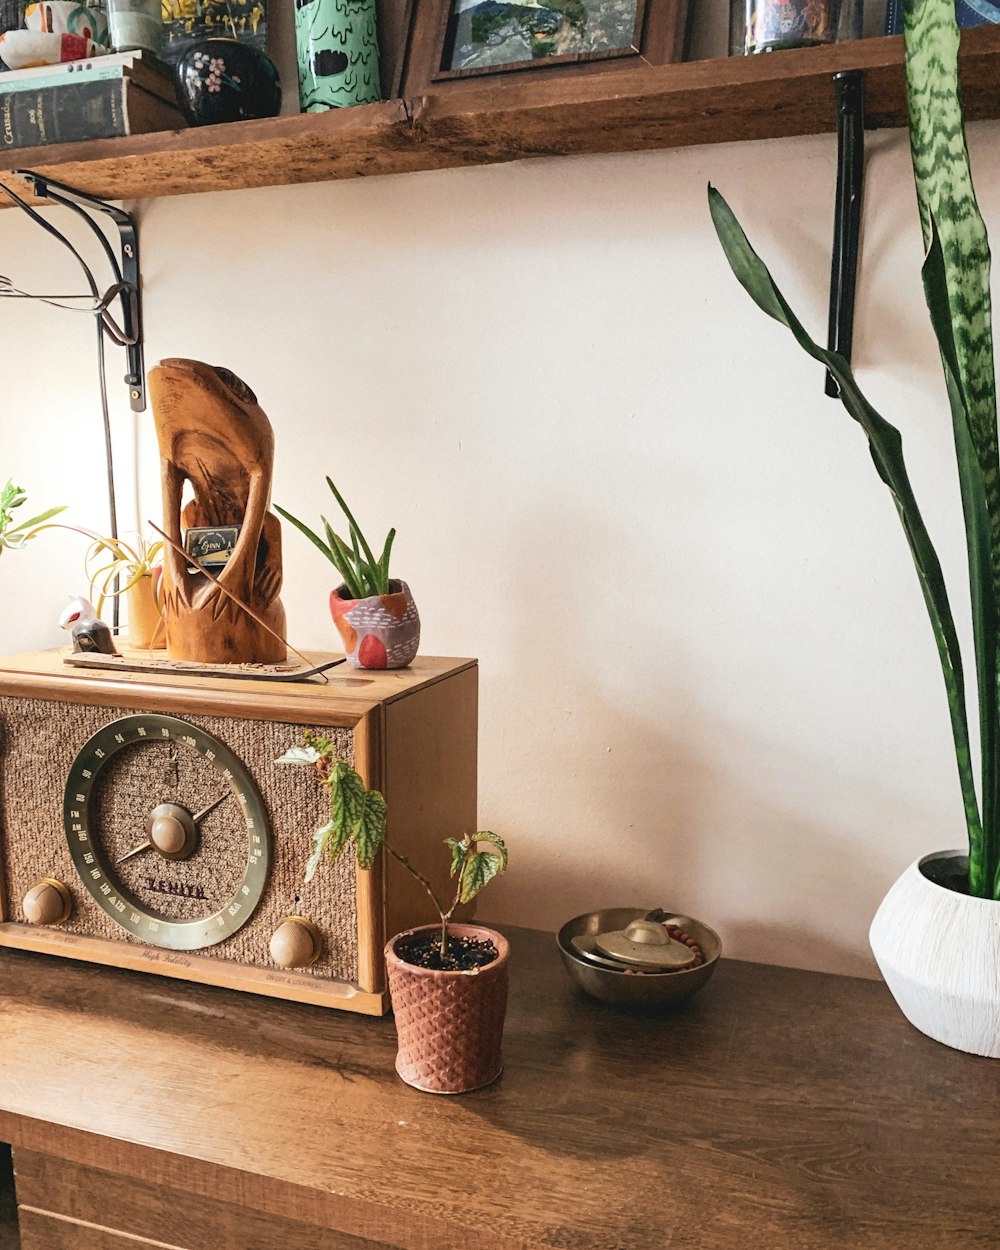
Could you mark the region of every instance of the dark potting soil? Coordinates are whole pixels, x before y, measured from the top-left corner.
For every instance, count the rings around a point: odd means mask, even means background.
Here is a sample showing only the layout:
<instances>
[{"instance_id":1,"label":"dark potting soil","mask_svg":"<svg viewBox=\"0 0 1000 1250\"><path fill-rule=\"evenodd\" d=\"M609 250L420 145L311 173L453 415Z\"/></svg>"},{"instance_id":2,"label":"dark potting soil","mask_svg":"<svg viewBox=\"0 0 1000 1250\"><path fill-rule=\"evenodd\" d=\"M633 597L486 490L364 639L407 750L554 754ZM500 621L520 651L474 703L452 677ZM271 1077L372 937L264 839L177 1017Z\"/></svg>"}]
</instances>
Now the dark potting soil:
<instances>
[{"instance_id":1,"label":"dark potting soil","mask_svg":"<svg viewBox=\"0 0 1000 1250\"><path fill-rule=\"evenodd\" d=\"M491 940L468 937L458 937L449 934L446 955L442 956L440 948L440 936L435 934L421 934L397 945L396 950L401 959L414 966L436 970L455 971L464 971L486 966L498 958L498 952Z\"/></svg>"}]
</instances>

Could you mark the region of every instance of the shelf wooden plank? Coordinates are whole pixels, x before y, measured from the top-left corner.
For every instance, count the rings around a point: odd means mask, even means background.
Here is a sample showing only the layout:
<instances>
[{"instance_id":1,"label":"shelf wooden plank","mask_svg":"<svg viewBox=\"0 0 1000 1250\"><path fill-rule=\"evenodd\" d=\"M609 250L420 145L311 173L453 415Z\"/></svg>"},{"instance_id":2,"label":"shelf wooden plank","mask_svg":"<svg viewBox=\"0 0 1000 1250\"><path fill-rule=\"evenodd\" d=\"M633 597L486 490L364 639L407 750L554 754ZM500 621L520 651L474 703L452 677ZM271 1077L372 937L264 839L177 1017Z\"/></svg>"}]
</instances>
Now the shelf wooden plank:
<instances>
[{"instance_id":1,"label":"shelf wooden plank","mask_svg":"<svg viewBox=\"0 0 1000 1250\"><path fill-rule=\"evenodd\" d=\"M836 129L833 74L846 69L865 70L869 124L874 127L902 126L906 119L902 37L894 37L752 57L732 58L532 81L530 73L499 76L485 87L475 80L446 93L343 110L77 144L8 151L0 155L0 180L23 193L24 185L11 171L28 167L105 198L124 199L291 184L503 162L525 157L640 150L822 133ZM1000 117L1000 26L984 26L963 32L962 70L967 118L971 120Z\"/></svg>"}]
</instances>

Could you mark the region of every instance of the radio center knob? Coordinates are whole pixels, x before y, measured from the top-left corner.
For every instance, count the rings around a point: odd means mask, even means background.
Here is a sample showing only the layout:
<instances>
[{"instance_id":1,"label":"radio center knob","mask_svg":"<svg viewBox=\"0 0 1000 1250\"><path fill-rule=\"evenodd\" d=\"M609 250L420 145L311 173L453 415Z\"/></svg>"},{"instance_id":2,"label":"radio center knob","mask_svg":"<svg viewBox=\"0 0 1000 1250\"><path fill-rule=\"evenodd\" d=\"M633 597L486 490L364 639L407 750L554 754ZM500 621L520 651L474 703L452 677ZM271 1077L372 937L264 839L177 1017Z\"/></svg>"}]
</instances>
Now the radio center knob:
<instances>
[{"instance_id":1,"label":"radio center knob","mask_svg":"<svg viewBox=\"0 0 1000 1250\"><path fill-rule=\"evenodd\" d=\"M45 878L32 887L24 897L22 904L24 916L31 925L49 926L62 924L69 918L72 908L72 898L67 887L56 879Z\"/></svg>"},{"instance_id":2,"label":"radio center knob","mask_svg":"<svg viewBox=\"0 0 1000 1250\"><path fill-rule=\"evenodd\" d=\"M147 834L150 845L166 859L175 860L187 859L194 853L198 840L197 828L189 811L176 804L164 803L153 809L147 821Z\"/></svg>"},{"instance_id":3,"label":"radio center knob","mask_svg":"<svg viewBox=\"0 0 1000 1250\"><path fill-rule=\"evenodd\" d=\"M178 819L168 815L158 817L152 822L150 830L150 839L157 850L166 855L175 854L183 849L186 839L186 835L184 827Z\"/></svg>"},{"instance_id":4,"label":"radio center knob","mask_svg":"<svg viewBox=\"0 0 1000 1250\"><path fill-rule=\"evenodd\" d=\"M318 958L322 948L322 935L316 926L307 918L300 916L288 916L278 927L272 936L269 947L271 958L278 967L287 968L296 968L309 966Z\"/></svg>"}]
</instances>

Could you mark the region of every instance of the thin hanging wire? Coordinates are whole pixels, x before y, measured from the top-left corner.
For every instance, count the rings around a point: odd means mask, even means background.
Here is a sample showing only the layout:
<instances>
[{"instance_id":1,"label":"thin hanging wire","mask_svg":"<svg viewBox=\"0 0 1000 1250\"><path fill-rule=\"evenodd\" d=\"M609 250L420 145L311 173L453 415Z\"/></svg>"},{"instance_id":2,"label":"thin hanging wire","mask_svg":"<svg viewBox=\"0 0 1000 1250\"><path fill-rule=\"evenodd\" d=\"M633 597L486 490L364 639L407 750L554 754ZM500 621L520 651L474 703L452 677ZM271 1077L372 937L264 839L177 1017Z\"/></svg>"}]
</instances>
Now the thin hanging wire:
<instances>
[{"instance_id":1,"label":"thin hanging wire","mask_svg":"<svg viewBox=\"0 0 1000 1250\"><path fill-rule=\"evenodd\" d=\"M76 247L61 231L44 218L26 201L9 187L0 182L0 190L38 225L70 251L80 267L90 291L90 295L44 295L26 292L14 286L9 278L0 275L0 298L29 299L68 311L81 311L94 316L96 320L98 375L106 460L108 502L111 537L118 539L118 527L111 422L109 412L106 376L105 335L119 346L135 345L138 337L127 335L109 310L116 300L124 301L132 291L131 285L123 281L120 269L104 234L93 220L71 203L66 206L75 209L100 242L117 280L102 295L94 274ZM119 624L119 598L116 594L112 600L113 626L116 631Z\"/></svg>"}]
</instances>

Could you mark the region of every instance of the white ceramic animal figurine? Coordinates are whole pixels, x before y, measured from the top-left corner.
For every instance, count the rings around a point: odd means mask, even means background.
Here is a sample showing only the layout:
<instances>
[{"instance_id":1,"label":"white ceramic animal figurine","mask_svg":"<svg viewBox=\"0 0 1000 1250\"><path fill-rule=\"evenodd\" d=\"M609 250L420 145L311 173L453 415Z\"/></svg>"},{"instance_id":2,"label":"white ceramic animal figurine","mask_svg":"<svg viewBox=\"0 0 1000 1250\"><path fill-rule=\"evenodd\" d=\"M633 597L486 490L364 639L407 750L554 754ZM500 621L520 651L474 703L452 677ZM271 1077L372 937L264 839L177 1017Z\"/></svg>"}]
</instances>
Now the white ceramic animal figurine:
<instances>
[{"instance_id":1,"label":"white ceramic animal figurine","mask_svg":"<svg viewBox=\"0 0 1000 1250\"><path fill-rule=\"evenodd\" d=\"M87 652L113 655L117 654L110 628L98 618L95 608L89 601L81 597L72 597L59 618L59 627L71 632L74 652Z\"/></svg>"}]
</instances>

